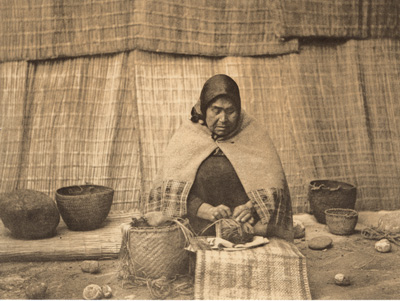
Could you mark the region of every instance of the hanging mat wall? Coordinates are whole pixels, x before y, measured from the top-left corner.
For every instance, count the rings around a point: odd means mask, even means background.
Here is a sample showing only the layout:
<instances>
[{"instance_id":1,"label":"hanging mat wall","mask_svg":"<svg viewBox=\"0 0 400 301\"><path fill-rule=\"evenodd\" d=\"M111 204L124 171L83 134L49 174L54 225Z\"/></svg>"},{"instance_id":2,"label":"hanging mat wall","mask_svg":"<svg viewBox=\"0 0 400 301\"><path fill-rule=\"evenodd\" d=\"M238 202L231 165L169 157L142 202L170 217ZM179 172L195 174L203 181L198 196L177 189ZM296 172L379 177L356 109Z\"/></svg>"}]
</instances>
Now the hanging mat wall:
<instances>
[{"instance_id":1,"label":"hanging mat wall","mask_svg":"<svg viewBox=\"0 0 400 301\"><path fill-rule=\"evenodd\" d=\"M35 0L29 1L17 0L2 4L0 11L0 53L0 61L29 59L30 60L112 53L137 49L157 52L213 56L283 54L298 51L298 40L283 41L280 36L282 29L282 12L279 0L266 1L248 0L221 0L217 1L199 0L195 1L187 0L101 0L67 1Z\"/></svg>"},{"instance_id":2,"label":"hanging mat wall","mask_svg":"<svg viewBox=\"0 0 400 301\"><path fill-rule=\"evenodd\" d=\"M308 211L307 188L310 180L325 178L348 182L357 186L358 196L356 206L357 210L398 209L400 205L398 180L400 167L399 88L400 42L392 40L369 40L330 45L323 44L305 45L301 53L275 57L229 57L220 59L192 56L178 56L137 51L119 54L30 63L20 62L0 63L0 74L0 191L5 192L15 188L37 189L53 197L57 188L88 182L115 188L115 193L112 211L124 211L140 206L140 195L148 190L157 171L163 151L183 119L188 118L191 106L197 101L203 82L213 74L226 72L239 83L244 109L262 122L268 130L281 158L287 176L295 213Z\"/></svg>"}]
</instances>

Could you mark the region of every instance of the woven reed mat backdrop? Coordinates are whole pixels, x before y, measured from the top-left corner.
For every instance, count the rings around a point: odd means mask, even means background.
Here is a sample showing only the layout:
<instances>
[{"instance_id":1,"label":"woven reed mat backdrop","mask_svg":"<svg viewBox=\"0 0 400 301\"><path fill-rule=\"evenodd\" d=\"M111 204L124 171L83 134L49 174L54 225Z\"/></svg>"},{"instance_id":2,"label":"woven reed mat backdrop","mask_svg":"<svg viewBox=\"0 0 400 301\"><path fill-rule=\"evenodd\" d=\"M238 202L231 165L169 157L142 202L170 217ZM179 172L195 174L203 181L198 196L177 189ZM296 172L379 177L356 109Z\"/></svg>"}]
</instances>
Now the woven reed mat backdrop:
<instances>
[{"instance_id":1,"label":"woven reed mat backdrop","mask_svg":"<svg viewBox=\"0 0 400 301\"><path fill-rule=\"evenodd\" d=\"M56 60L24 62L5 62L0 64L0 191L5 192L17 188L35 189L53 196L57 188L87 182L113 187L115 191L113 213L140 208L140 195L147 192L157 170L164 148L184 117L188 118L191 107L197 100L203 83L213 73L226 73L233 77L240 86L244 109L261 121L269 131L281 157L287 175L295 213L308 212L307 187L310 180L325 178L346 181L358 187L356 209L361 210L400 209L400 113L400 76L400 41L382 40L349 41L341 44L314 43L302 45L301 52L281 56L239 57L216 58L195 56L182 56L135 51L106 55Z\"/></svg>"},{"instance_id":2,"label":"woven reed mat backdrop","mask_svg":"<svg viewBox=\"0 0 400 301\"><path fill-rule=\"evenodd\" d=\"M37 1L16 0L3 3L0 10L0 55L3 60L42 59L71 56L111 53L136 49L161 52L211 56L280 54L298 51L298 43L296 39L285 41L278 35L283 32L281 1L277 0L262 1L254 0L221 0L217 1L199 0L105 0L59 1L45 0Z\"/></svg>"},{"instance_id":3,"label":"woven reed mat backdrop","mask_svg":"<svg viewBox=\"0 0 400 301\"><path fill-rule=\"evenodd\" d=\"M296 38L305 37L378 38L400 38L400 3L396 0L273 0L266 1L248 0L222 0L216 1L198 0L194 2L190 0L109 0L58 1L16 0L6 1L0 8L0 60L29 60L120 52L136 49L149 51L197 55L222 56L241 56L291 53L298 50L298 42Z\"/></svg>"},{"instance_id":4,"label":"woven reed mat backdrop","mask_svg":"<svg viewBox=\"0 0 400 301\"><path fill-rule=\"evenodd\" d=\"M400 38L400 2L397 0L371 0L367 1L357 0L282 0L283 23L284 31L283 36L298 37L313 37L317 36L324 37L359 38Z\"/></svg>"}]
</instances>

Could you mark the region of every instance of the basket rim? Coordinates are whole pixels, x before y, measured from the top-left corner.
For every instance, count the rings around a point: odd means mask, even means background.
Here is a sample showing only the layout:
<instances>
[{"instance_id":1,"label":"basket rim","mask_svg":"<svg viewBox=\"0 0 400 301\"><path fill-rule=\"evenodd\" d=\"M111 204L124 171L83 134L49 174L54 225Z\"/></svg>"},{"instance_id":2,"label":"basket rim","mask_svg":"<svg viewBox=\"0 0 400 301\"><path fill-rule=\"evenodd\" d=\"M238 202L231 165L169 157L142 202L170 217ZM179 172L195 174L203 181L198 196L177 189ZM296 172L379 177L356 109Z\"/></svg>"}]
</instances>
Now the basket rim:
<instances>
[{"instance_id":1,"label":"basket rim","mask_svg":"<svg viewBox=\"0 0 400 301\"><path fill-rule=\"evenodd\" d=\"M318 188L320 189L324 189L329 190L333 188L325 185L324 184L324 183L329 182L336 184L337 184L340 189L349 190L357 189L356 188L356 186L350 183L338 180L326 179L314 179L309 182L309 188L312 188L319 184L321 187Z\"/></svg>"},{"instance_id":2,"label":"basket rim","mask_svg":"<svg viewBox=\"0 0 400 301\"><path fill-rule=\"evenodd\" d=\"M138 227L130 225L129 230L129 232L168 232L176 229L181 227L176 223L174 221L172 224L164 226L156 226ZM184 219L183 225L188 223L188 219Z\"/></svg>"},{"instance_id":3,"label":"basket rim","mask_svg":"<svg viewBox=\"0 0 400 301\"><path fill-rule=\"evenodd\" d=\"M354 217L358 216L358 212L356 210L348 208L330 208L325 210L325 215L328 216L347 217Z\"/></svg>"},{"instance_id":4,"label":"basket rim","mask_svg":"<svg viewBox=\"0 0 400 301\"><path fill-rule=\"evenodd\" d=\"M56 190L56 196L58 196L66 198L79 198L89 196L97 195L101 195L114 192L114 189L110 187L102 185L90 184L86 184L82 185L74 185L61 187ZM88 194L75 194L77 195L71 194L66 194L60 193L60 191L66 189L77 188L77 187L81 188L82 187L89 187L104 188L104 191L99 191Z\"/></svg>"}]
</instances>

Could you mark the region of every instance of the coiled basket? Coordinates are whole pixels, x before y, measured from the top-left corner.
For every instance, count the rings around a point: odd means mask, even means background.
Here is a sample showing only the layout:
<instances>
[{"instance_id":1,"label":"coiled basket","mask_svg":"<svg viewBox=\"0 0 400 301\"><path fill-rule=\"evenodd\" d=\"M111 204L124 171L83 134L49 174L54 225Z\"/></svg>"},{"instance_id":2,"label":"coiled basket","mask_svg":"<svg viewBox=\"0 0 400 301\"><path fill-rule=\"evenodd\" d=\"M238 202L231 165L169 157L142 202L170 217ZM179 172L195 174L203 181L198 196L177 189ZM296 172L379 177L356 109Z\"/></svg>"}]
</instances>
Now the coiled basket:
<instances>
[{"instance_id":1,"label":"coiled basket","mask_svg":"<svg viewBox=\"0 0 400 301\"><path fill-rule=\"evenodd\" d=\"M76 231L85 231L97 229L103 224L110 211L113 199L114 191L113 189L105 186L93 185L83 185L79 186L72 186L60 188L56 192L56 200L58 208L62 218L69 229Z\"/></svg>"}]
</instances>

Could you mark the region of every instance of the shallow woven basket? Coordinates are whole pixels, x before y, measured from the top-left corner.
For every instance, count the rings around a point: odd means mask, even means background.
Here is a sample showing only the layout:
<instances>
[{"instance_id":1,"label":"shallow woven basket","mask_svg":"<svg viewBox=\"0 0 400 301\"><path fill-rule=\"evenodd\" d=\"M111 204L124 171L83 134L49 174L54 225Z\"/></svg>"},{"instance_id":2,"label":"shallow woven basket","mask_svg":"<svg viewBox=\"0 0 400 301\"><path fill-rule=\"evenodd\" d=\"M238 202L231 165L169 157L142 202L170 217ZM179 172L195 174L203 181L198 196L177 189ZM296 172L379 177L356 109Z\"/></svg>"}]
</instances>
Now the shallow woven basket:
<instances>
[{"instance_id":1,"label":"shallow woven basket","mask_svg":"<svg viewBox=\"0 0 400 301\"><path fill-rule=\"evenodd\" d=\"M99 228L105 220L110 211L113 199L114 191L112 188L96 185L82 185L80 186L72 186L60 188L56 192L56 202L61 215L68 228L75 231L82 231L93 230Z\"/></svg>"},{"instance_id":2,"label":"shallow woven basket","mask_svg":"<svg viewBox=\"0 0 400 301\"><path fill-rule=\"evenodd\" d=\"M131 227L128 231L128 253L130 258L129 263L136 276L148 278L159 278L163 276L171 279L177 275L187 273L189 265L189 256L188 251L184 249L186 245L186 239L179 225L173 223L172 225L161 227ZM187 226L189 221L185 220L182 225Z\"/></svg>"},{"instance_id":3,"label":"shallow woven basket","mask_svg":"<svg viewBox=\"0 0 400 301\"><path fill-rule=\"evenodd\" d=\"M358 212L352 209L336 208L333 208L325 210L326 223L329 229L332 234L343 235L347 235L352 234L356 226L358 219Z\"/></svg>"}]
</instances>

